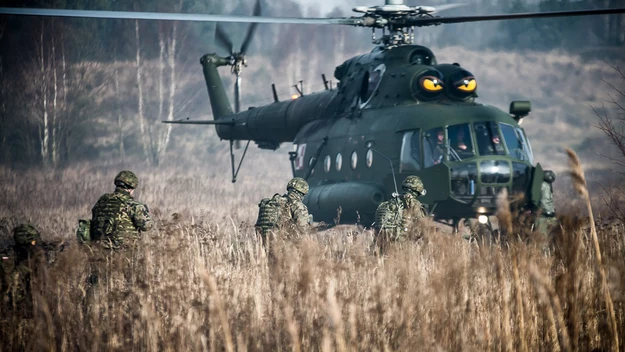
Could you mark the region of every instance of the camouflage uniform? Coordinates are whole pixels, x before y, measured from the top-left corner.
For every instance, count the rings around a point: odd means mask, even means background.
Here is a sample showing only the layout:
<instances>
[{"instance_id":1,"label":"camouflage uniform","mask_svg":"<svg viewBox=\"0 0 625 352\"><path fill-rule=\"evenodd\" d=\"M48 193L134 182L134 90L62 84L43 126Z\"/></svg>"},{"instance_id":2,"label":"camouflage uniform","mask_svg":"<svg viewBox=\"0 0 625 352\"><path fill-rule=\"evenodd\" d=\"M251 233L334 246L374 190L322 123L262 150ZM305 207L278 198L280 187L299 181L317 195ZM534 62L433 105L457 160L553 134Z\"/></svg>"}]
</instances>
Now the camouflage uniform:
<instances>
[{"instance_id":1,"label":"camouflage uniform","mask_svg":"<svg viewBox=\"0 0 625 352\"><path fill-rule=\"evenodd\" d=\"M2 292L2 306L8 308L23 317L28 318L32 317L33 309L31 289L31 280L37 277L40 269L52 260L48 255L49 246L41 241L41 237L36 228L29 224L22 224L13 229L13 233L15 245L6 249L2 253L2 265L0 269L0 285Z\"/></svg>"},{"instance_id":2,"label":"camouflage uniform","mask_svg":"<svg viewBox=\"0 0 625 352\"><path fill-rule=\"evenodd\" d=\"M102 195L92 209L92 218L89 231L91 239L95 245L90 248L90 273L87 279L86 299L84 308L86 314L95 302L95 289L101 282L106 283L117 274L122 273L124 283L128 288L134 281L133 275L136 262L136 247L141 231L147 231L151 229L153 224L147 205L137 201L133 198L132 193L139 183L136 175L130 171L122 171L114 178L115 192ZM122 264L121 271L117 266L114 273L111 269L111 263Z\"/></svg>"},{"instance_id":3,"label":"camouflage uniform","mask_svg":"<svg viewBox=\"0 0 625 352\"><path fill-rule=\"evenodd\" d=\"M309 190L309 185L304 179L297 177L289 181L287 185L287 194L283 195L276 194L271 198L264 198L259 205L259 213L257 221L255 225L257 232L261 235L264 244L268 234L275 229L285 229L290 233L300 233L306 231L309 227L311 222L311 217L306 206L303 204L303 199Z\"/></svg>"},{"instance_id":4,"label":"camouflage uniform","mask_svg":"<svg viewBox=\"0 0 625 352\"><path fill-rule=\"evenodd\" d=\"M402 184L403 194L380 204L376 210L374 226L376 230L376 241L382 248L388 241L405 241L406 235L417 230L411 227L414 222L426 217L421 202L416 198L426 193L421 180L416 176L411 175L406 178Z\"/></svg>"},{"instance_id":5,"label":"camouflage uniform","mask_svg":"<svg viewBox=\"0 0 625 352\"><path fill-rule=\"evenodd\" d=\"M536 226L539 232L547 233L557 224L555 204L553 198L553 189L552 184L555 180L556 177L554 171L546 170L544 175L544 179L541 188L541 199L539 205L540 213L536 221Z\"/></svg>"},{"instance_id":6,"label":"camouflage uniform","mask_svg":"<svg viewBox=\"0 0 625 352\"><path fill-rule=\"evenodd\" d=\"M138 180L135 174L129 171L121 171L116 177L114 183L116 187L114 192L102 195L93 208L90 233L93 240L98 241L106 248L118 248L129 244L139 238L139 231L146 231L152 228L152 222L147 205L135 200L131 194L131 190L135 189L138 185Z\"/></svg>"}]
</instances>

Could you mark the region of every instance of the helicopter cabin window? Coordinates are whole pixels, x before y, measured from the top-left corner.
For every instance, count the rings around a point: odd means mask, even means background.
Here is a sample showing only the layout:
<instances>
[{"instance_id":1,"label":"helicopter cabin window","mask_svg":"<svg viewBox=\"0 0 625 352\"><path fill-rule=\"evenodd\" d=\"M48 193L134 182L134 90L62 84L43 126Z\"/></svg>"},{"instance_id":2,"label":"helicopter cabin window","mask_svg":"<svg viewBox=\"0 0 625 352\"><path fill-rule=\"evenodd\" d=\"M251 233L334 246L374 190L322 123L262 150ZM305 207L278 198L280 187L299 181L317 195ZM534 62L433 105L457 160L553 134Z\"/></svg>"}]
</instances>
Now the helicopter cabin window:
<instances>
[{"instance_id":1,"label":"helicopter cabin window","mask_svg":"<svg viewBox=\"0 0 625 352\"><path fill-rule=\"evenodd\" d=\"M505 155L506 153L497 124L494 122L484 122L474 124L478 150L480 155Z\"/></svg>"},{"instance_id":2,"label":"helicopter cabin window","mask_svg":"<svg viewBox=\"0 0 625 352\"><path fill-rule=\"evenodd\" d=\"M419 138L420 134L418 129L414 131L410 131L405 133L403 137L401 150L400 161L400 172L411 171L416 171L420 170L420 162L421 158Z\"/></svg>"},{"instance_id":3,"label":"helicopter cabin window","mask_svg":"<svg viewBox=\"0 0 625 352\"><path fill-rule=\"evenodd\" d=\"M341 153L338 153L336 157L335 164L336 169L337 171L341 171L342 165L342 157Z\"/></svg>"},{"instance_id":4,"label":"helicopter cabin window","mask_svg":"<svg viewBox=\"0 0 625 352\"><path fill-rule=\"evenodd\" d=\"M360 92L360 108L363 108L369 101L378 87L381 81L383 75L386 69L384 64L380 64L373 70L369 71L365 73L363 79Z\"/></svg>"},{"instance_id":5,"label":"helicopter cabin window","mask_svg":"<svg viewBox=\"0 0 625 352\"><path fill-rule=\"evenodd\" d=\"M502 132L506 146L509 151L511 157L524 161L530 161L530 157L527 153L528 149L525 145L524 141L518 133L513 126L506 124L500 123L500 128Z\"/></svg>"},{"instance_id":6,"label":"helicopter cabin window","mask_svg":"<svg viewBox=\"0 0 625 352\"><path fill-rule=\"evenodd\" d=\"M331 157L328 155L326 155L324 159L324 170L326 173L330 171L331 165Z\"/></svg>"},{"instance_id":7,"label":"helicopter cabin window","mask_svg":"<svg viewBox=\"0 0 625 352\"><path fill-rule=\"evenodd\" d=\"M351 166L352 170L355 170L357 166L358 156L356 151L353 151L351 155Z\"/></svg>"},{"instance_id":8,"label":"helicopter cabin window","mask_svg":"<svg viewBox=\"0 0 625 352\"><path fill-rule=\"evenodd\" d=\"M316 158L314 157L310 157L309 160L308 165L310 169L311 167L310 174L311 175L315 174L314 173L314 167L316 160Z\"/></svg>"},{"instance_id":9,"label":"helicopter cabin window","mask_svg":"<svg viewBox=\"0 0 625 352\"><path fill-rule=\"evenodd\" d=\"M458 161L475 156L475 153L470 131L470 128L469 124L457 124L459 125L448 126L448 135L450 147L450 160Z\"/></svg>"},{"instance_id":10,"label":"helicopter cabin window","mask_svg":"<svg viewBox=\"0 0 625 352\"><path fill-rule=\"evenodd\" d=\"M445 149L445 131L441 126L440 128L436 128L426 131L423 135L423 162L425 168L433 166L438 164L444 161Z\"/></svg>"},{"instance_id":11,"label":"helicopter cabin window","mask_svg":"<svg viewBox=\"0 0 625 352\"><path fill-rule=\"evenodd\" d=\"M372 166L373 160L373 151L370 149L369 149L366 154L366 164L367 168L370 168Z\"/></svg>"}]
</instances>

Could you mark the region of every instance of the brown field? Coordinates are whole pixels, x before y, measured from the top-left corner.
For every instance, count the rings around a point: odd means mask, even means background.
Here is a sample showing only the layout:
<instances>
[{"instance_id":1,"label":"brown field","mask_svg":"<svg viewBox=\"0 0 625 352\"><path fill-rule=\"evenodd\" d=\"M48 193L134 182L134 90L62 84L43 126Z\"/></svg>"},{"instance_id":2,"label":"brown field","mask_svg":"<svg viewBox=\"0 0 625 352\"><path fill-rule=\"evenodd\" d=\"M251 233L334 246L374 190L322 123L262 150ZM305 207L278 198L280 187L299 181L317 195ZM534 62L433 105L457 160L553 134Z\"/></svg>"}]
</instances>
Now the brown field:
<instances>
[{"instance_id":1,"label":"brown field","mask_svg":"<svg viewBox=\"0 0 625 352\"><path fill-rule=\"evenodd\" d=\"M226 157L211 157L210 165L136 170L141 180L137 198L147 203L159 226L145 235L135 253L115 256L100 266L106 274L94 291L95 301L85 308L90 249L73 241L77 218L90 218L89 210L100 194L113 189L112 179L121 166L98 167L87 165L56 171L0 169L0 226L5 243L13 225L30 219L42 231L45 240L67 240L71 244L33 284L34 318L23 321L7 307L2 305L0 350L111 350L174 351L315 350L480 351L484 350L527 351L610 350L618 339L621 350L625 340L625 266L625 229L615 222L599 228L598 235L613 309L606 307L591 234L583 212L578 220L568 219L552 241L517 224L505 241L492 241L484 238L471 242L424 224L424 239L396 246L384 257L376 256L371 249L372 232L353 226L341 226L293 240L276 242L274 255L270 260L262 249L252 227L259 199L282 190L289 172L280 166L260 174L245 171L237 185L230 184ZM255 151L248 167L253 170L269 170L261 165L273 162L273 154ZM610 330L614 321L618 331Z\"/></svg>"}]
</instances>

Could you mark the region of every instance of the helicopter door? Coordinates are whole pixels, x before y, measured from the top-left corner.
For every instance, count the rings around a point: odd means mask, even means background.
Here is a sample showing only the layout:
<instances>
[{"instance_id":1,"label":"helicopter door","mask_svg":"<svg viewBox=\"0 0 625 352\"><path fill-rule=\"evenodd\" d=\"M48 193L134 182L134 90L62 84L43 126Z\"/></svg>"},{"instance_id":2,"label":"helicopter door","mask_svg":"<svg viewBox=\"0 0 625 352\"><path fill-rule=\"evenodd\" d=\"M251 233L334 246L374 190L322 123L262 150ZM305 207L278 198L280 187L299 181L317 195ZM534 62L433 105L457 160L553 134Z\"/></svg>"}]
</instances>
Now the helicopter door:
<instances>
[{"instance_id":1,"label":"helicopter door","mask_svg":"<svg viewBox=\"0 0 625 352\"><path fill-rule=\"evenodd\" d=\"M419 171L421 168L421 164L420 159L421 153L419 139L420 134L420 130L417 130L405 132L403 137L402 142L400 158L400 173L402 172Z\"/></svg>"}]
</instances>

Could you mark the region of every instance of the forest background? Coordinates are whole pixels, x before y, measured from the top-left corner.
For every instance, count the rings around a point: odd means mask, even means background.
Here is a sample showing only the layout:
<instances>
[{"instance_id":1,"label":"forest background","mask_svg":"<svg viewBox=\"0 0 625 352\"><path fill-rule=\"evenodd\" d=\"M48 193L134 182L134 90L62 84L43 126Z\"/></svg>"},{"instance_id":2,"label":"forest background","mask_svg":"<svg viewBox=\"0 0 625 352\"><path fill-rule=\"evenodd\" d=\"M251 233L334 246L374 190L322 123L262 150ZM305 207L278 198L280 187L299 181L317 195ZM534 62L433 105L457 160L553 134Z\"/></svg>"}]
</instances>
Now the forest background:
<instances>
[{"instance_id":1,"label":"forest background","mask_svg":"<svg viewBox=\"0 0 625 352\"><path fill-rule=\"evenodd\" d=\"M47 18L1 16L0 21L0 164L15 167L41 166L56 169L86 162L108 165L154 166L190 162L209 163L227 148L227 143L220 143L212 127L194 128L161 124L161 120L212 117L198 59L205 53L215 51L225 56L214 44L215 23ZM538 161L558 172L564 165L561 148L568 145L577 150L590 169L608 169L611 163L596 157L597 153L608 154L610 145L598 130L590 128L597 120L592 108L609 108L610 84L618 86L624 84L613 68L622 64L625 44L625 16L591 16L574 18L463 24L418 29L416 42L431 47L441 62L458 62L478 77L480 102L494 105L506 111L511 100L532 100L533 112L524 125L531 139ZM269 85L275 82L282 100L293 94L292 85L303 79L306 92L322 90L321 72L331 77L335 66L355 55L370 50L370 31L361 29L327 26L260 25L251 47L248 67L243 74L242 108L270 103ZM252 1L106 1L7 1L6 6L203 13L252 14ZM449 11L445 15L586 9L620 6L623 0L581 1L469 0L467 6ZM289 0L262 2L262 14L268 16L347 16L351 2L347 2L326 13L319 12L328 4L306 5ZM272 165L280 164L288 175L288 145L275 152L254 152L251 157L269 157ZM239 46L247 26L242 24L223 24ZM234 80L224 68L222 78L229 93ZM440 1L424 1L423 5L437 5Z\"/></svg>"}]
</instances>

